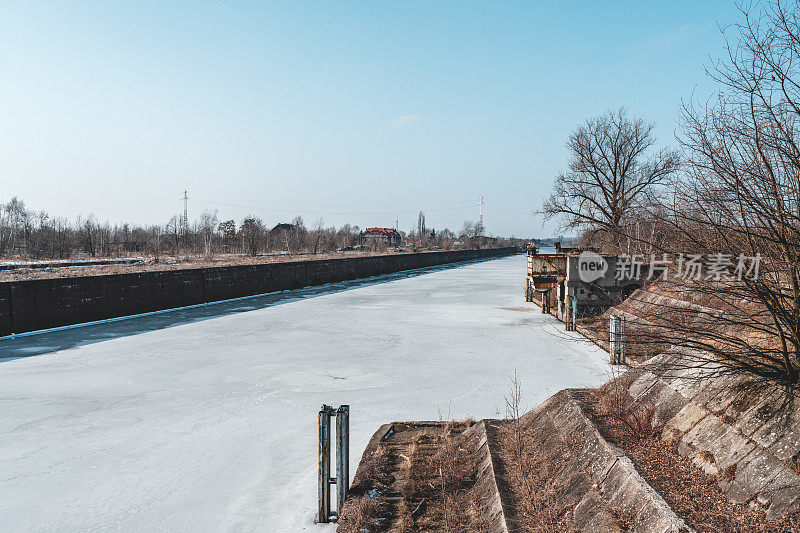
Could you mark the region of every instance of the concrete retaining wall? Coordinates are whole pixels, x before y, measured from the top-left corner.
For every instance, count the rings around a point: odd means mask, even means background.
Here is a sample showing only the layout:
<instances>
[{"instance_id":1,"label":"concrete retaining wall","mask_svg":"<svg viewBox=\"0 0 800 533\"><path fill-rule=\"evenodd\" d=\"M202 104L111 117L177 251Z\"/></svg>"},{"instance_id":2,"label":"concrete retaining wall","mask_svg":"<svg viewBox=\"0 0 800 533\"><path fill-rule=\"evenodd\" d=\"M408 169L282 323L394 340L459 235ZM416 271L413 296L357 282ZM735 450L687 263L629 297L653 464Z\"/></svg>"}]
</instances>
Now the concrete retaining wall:
<instances>
[{"instance_id":1,"label":"concrete retaining wall","mask_svg":"<svg viewBox=\"0 0 800 533\"><path fill-rule=\"evenodd\" d=\"M0 336L88 322L303 287L343 281L469 260L508 255L518 252L516 248L447 251L324 260L150 272L52 279L41 279L0 283Z\"/></svg>"},{"instance_id":2,"label":"concrete retaining wall","mask_svg":"<svg viewBox=\"0 0 800 533\"><path fill-rule=\"evenodd\" d=\"M583 391L565 389L559 392L520 418L521 426L531 440L528 445L539 451L550 476L550 489L557 494L559 504L568 510L569 521L574 531L628 531L636 533L675 533L689 531L688 527L638 472L630 458L620 449L606 440L585 413L579 398ZM624 530L618 519L620 513L631 521ZM518 512L507 512L506 519L512 519ZM491 440L493 424L489 424L488 432Z\"/></svg>"},{"instance_id":3,"label":"concrete retaining wall","mask_svg":"<svg viewBox=\"0 0 800 533\"><path fill-rule=\"evenodd\" d=\"M775 386L759 385L746 376L726 375L702 380L702 373L711 373L714 369L708 364L703 368L690 368L703 356L675 349L652 359L631 372L634 379L626 390L634 400L646 404L650 402L657 407L656 422L664 425L662 436L664 440L677 442L677 452L690 459L705 472L716 476L717 484L733 503L748 503L765 511L767 520L778 519L800 506L800 476L796 460L800 455L800 411L795 392Z\"/></svg>"}]
</instances>

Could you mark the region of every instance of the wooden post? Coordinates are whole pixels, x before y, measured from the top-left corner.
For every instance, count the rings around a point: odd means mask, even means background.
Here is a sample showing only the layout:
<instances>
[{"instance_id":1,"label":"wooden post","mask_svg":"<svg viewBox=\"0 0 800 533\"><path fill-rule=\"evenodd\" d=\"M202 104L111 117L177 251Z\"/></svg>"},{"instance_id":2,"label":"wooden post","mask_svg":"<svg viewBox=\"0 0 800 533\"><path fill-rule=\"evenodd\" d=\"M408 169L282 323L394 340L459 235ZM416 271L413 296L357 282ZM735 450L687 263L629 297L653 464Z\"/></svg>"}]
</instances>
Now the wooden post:
<instances>
[{"instance_id":1,"label":"wooden post","mask_svg":"<svg viewBox=\"0 0 800 533\"><path fill-rule=\"evenodd\" d=\"M337 482L337 513L340 517L349 489L349 405L343 405L338 408L336 414L337 418L336 423L336 438L337 460L336 480Z\"/></svg>"},{"instance_id":2,"label":"wooden post","mask_svg":"<svg viewBox=\"0 0 800 533\"><path fill-rule=\"evenodd\" d=\"M318 487L318 523L329 523L331 511L330 506L330 415L332 408L323 404L318 416L319 428L319 454L318 458L319 464Z\"/></svg>"}]
</instances>

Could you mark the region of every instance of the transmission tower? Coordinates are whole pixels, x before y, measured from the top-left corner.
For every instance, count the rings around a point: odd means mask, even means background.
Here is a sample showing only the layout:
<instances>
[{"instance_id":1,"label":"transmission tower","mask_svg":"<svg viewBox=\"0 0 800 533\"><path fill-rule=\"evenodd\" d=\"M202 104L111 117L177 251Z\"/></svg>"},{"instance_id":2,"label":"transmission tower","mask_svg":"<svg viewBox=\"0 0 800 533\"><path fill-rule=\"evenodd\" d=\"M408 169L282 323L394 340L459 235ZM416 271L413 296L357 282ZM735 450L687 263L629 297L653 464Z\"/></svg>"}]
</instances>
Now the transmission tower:
<instances>
[{"instance_id":1,"label":"transmission tower","mask_svg":"<svg viewBox=\"0 0 800 533\"><path fill-rule=\"evenodd\" d=\"M483 227L483 222L484 202L484 197L480 195L479 205L480 209L479 222L480 226Z\"/></svg>"},{"instance_id":2,"label":"transmission tower","mask_svg":"<svg viewBox=\"0 0 800 533\"><path fill-rule=\"evenodd\" d=\"M185 190L184 191L183 199L184 203L183 224L184 232L187 231L188 227L188 192L189 191Z\"/></svg>"}]
</instances>

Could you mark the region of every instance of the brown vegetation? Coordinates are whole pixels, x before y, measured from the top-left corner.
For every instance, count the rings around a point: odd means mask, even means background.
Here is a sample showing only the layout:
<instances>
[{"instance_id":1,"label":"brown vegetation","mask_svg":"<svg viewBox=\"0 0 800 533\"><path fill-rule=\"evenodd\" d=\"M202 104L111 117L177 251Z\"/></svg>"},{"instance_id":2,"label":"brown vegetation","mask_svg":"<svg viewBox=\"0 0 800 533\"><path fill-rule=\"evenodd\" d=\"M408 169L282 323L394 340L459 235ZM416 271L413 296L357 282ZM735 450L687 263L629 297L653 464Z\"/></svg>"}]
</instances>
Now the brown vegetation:
<instances>
[{"instance_id":1,"label":"brown vegetation","mask_svg":"<svg viewBox=\"0 0 800 533\"><path fill-rule=\"evenodd\" d=\"M390 473L393 465L397 459L389 448L380 444L369 457L363 459L360 466L359 475L354 481L350 494L338 522L338 530L342 533L373 533L381 530L381 517L385 517L388 507L385 495L394 481L394 477Z\"/></svg>"},{"instance_id":2,"label":"brown vegetation","mask_svg":"<svg viewBox=\"0 0 800 533\"><path fill-rule=\"evenodd\" d=\"M656 489L678 515L700 532L764 532L797 531L800 526L800 511L793 512L776 521L766 521L764 510L754 504L733 504L719 487L718 477L732 479L735 474L735 464L714 475L708 474L678 452L676 441L668 442L659 437L661 427L655 426L651 404L634 402L626 392L631 377L623 376L612 381L595 391L585 402L586 410L606 438L621 448L634 462L638 471L652 487ZM711 464L715 462L714 455L707 451L700 451L697 457ZM632 431L630 420L636 420Z\"/></svg>"},{"instance_id":3,"label":"brown vegetation","mask_svg":"<svg viewBox=\"0 0 800 533\"><path fill-rule=\"evenodd\" d=\"M475 454L477 443L475 437L465 435L464 431L472 425L471 421L454 422L450 421L440 427L414 433L410 441L381 443L374 454L361 465L338 526L340 532L386 531L391 528L400 531L436 531L446 533L465 533L487 531L480 509L480 495L475 492L476 471Z\"/></svg>"},{"instance_id":4,"label":"brown vegetation","mask_svg":"<svg viewBox=\"0 0 800 533\"><path fill-rule=\"evenodd\" d=\"M202 256L188 255L177 258L161 258L160 262L152 259L144 259L139 263L127 265L94 265L47 268L16 268L12 270L0 270L0 281L15 281L29 279L42 279L121 274L125 273L174 270L243 265L252 265L299 261L332 259L373 256L391 254L413 253L408 250L386 250L382 252L366 251L358 251L336 252L315 255L309 254L280 254L262 255L257 257L228 254L207 258Z\"/></svg>"},{"instance_id":5,"label":"brown vegetation","mask_svg":"<svg viewBox=\"0 0 800 533\"><path fill-rule=\"evenodd\" d=\"M570 458L562 455L554 455L547 450L535 445L528 429L519 430L517 421L512 420L501 426L499 438L499 456L502 463L503 479L507 482L517 514L514 518L523 531L535 533L559 533L571 530L568 501L561 496L555 483L556 476L567 464Z\"/></svg>"}]
</instances>

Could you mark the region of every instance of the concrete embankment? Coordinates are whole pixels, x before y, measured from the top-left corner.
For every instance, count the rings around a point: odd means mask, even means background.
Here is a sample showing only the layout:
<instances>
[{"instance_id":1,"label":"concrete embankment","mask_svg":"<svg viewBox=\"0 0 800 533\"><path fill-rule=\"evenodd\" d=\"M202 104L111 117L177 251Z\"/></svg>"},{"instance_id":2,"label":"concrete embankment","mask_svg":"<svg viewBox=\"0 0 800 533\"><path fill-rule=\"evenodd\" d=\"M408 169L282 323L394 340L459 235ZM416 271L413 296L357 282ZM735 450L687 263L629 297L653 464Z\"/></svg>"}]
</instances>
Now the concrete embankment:
<instances>
[{"instance_id":1,"label":"concrete embankment","mask_svg":"<svg viewBox=\"0 0 800 533\"><path fill-rule=\"evenodd\" d=\"M684 487L671 487L663 495L655 489L648 464L640 474L638 461L601 432L591 407L598 390L563 390L520 418L518 423L506 420L482 420L463 432L463 438L472 437L477 444L459 451L468 454L476 474L472 491L477 495L475 506L489 532L521 531L534 520L549 520L575 531L635 531L645 533L660 533L718 529L703 526L696 512L688 512ZM764 386L753 389L745 376L723 376L707 379L687 365L686 354L674 351L660 355L621 376L612 389L625 396L624 405L631 405L631 412L646 412L651 405L653 440L661 439L676 454L689 460L697 471L707 473L719 489L721 501L728 501L739 516L731 518L731 523L745 523L747 513L760 524L746 531L797 531L794 516L800 506L800 476L798 442L800 431L800 406L787 400L786 391ZM389 428L422 426L436 423L400 422L383 426L367 447L363 457L372 457L377 446L391 444L394 434ZM522 437L524 462L515 463L513 436L516 430ZM529 476L526 484L521 482L517 470L525 469L544 473L539 476ZM395 492L393 507L402 508L403 491ZM422 482L437 486L437 476L422 476ZM392 472L375 471L371 475L393 479ZM352 523L346 523L340 531L354 531ZM710 511L724 514L726 507L721 506ZM360 482L368 472L359 466ZM391 519L390 515L378 514L373 519ZM387 496L379 489L373 492L380 498ZM534 502L525 506L525 497Z\"/></svg>"},{"instance_id":2,"label":"concrete embankment","mask_svg":"<svg viewBox=\"0 0 800 533\"><path fill-rule=\"evenodd\" d=\"M474 524L480 519L481 525L474 530L498 533L526 530L532 522L542 521L543 528L555 527L559 522L570 531L631 531L645 533L676 533L690 530L656 491L642 477L624 452L604 438L582 408L580 398L582 391L563 390L519 419L519 430L524 436L524 455L537 457L524 468L532 466L544 473L544 484L528 487L525 491L540 491L542 498L536 516L529 516L532 510L522 503L515 475L518 466L510 463L501 450L506 446L503 433L511 430L510 421L488 419L477 422L462 433L461 440L475 444L458 448L459 453L466 454L475 474L474 479L463 488L474 495L473 510L459 509L456 513L473 513L467 520ZM396 447L396 457L406 458L419 440L414 432L442 426L441 422L396 422L380 427L366 448L355 479L356 485L371 488L368 492L376 502L372 515L354 512L355 505L364 505L357 499L347 504L352 508L345 515L351 517L340 525L340 532L360 531L364 521L383 520L387 531L402 530L398 509L421 507L402 486L380 485L381 479L402 480L397 462L405 466L404 461L388 461L383 468L369 459L379 455L379 447ZM440 488L442 479L419 471L404 475L420 484ZM404 519L417 527L415 512Z\"/></svg>"},{"instance_id":3,"label":"concrete embankment","mask_svg":"<svg viewBox=\"0 0 800 533\"><path fill-rule=\"evenodd\" d=\"M112 275L18 281L0 283L0 337L8 335L127 316L285 290L326 284L464 261L509 255L519 252L516 248L444 251L324 260L134 273Z\"/></svg>"},{"instance_id":4,"label":"concrete embankment","mask_svg":"<svg viewBox=\"0 0 800 533\"><path fill-rule=\"evenodd\" d=\"M766 520L775 520L800 507L800 469L797 464L800 453L800 411L795 392L754 380L746 375L726 375L709 378L702 377L711 371L707 364L705 369L691 368L697 357L687 351L673 350L654 358L625 375L622 383L629 398L638 405L654 405L656 426L663 429L661 436L664 441L676 443L678 453L692 461L698 468L715 477L717 485L729 500L737 505L746 503L763 511Z\"/></svg>"}]
</instances>

